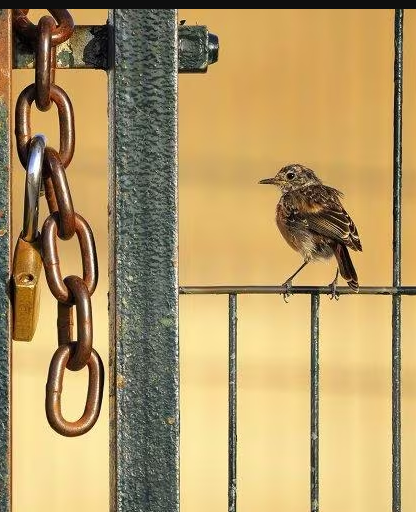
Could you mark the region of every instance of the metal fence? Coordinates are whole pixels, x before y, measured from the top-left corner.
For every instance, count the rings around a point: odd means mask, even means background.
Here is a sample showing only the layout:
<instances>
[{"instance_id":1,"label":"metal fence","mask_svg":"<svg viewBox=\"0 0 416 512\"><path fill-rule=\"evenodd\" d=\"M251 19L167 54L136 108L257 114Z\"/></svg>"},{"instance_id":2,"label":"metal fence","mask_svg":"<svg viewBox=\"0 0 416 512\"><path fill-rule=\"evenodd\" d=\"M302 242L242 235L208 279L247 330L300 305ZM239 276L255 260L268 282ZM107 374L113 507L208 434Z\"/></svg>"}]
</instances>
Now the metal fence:
<instances>
[{"instance_id":1,"label":"metal fence","mask_svg":"<svg viewBox=\"0 0 416 512\"><path fill-rule=\"evenodd\" d=\"M238 295L243 294L273 294L286 292L284 287L177 287L177 72L205 72L209 63L216 60L219 42L202 27L178 27L176 9L109 9L109 26L75 28L86 37L74 40L72 66L107 69L109 74L110 232L110 352L111 510L129 512L137 510L174 512L179 509L179 421L178 300L180 294L227 294L229 298L229 451L228 508L230 512L237 511L237 317ZM0 311L0 512L10 511L11 471L10 406L10 314L7 296L10 271L10 156L12 39L11 9L0 9L0 69L4 76L0 81L0 293L3 298ZM401 511L401 296L416 294L416 287L401 285L402 86L403 80L403 9L395 9L395 22L393 192L393 286L360 288L360 294L392 296L392 511ZM315 512L319 511L319 314L320 294L331 294L329 287L294 286L291 293L311 295L310 435L310 508ZM14 68L27 67L33 57L15 44ZM131 130L128 113L133 107L137 113L137 129ZM351 293L348 287L338 287L339 294Z\"/></svg>"},{"instance_id":2,"label":"metal fence","mask_svg":"<svg viewBox=\"0 0 416 512\"><path fill-rule=\"evenodd\" d=\"M392 299L392 511L397 512L401 511L401 299L402 295L416 295L416 286L401 286L401 250L402 138L403 64L403 27L404 9L395 9L394 26L394 48L395 52L394 69L394 108L393 183L393 261L392 286L375 287L361 286L358 294L373 295L391 295ZM228 512L236 512L237 508L237 329L237 297L241 294L284 294L286 289L284 286L224 286L216 287L212 286L194 287L187 286L179 288L180 294L227 294L229 298L229 386L228 483ZM310 471L310 511L315 512L319 511L319 327L320 294L331 294L331 287L307 286L295 286L291 291L295 294L307 294L311 297L310 316ZM353 293L349 287L336 287L340 295Z\"/></svg>"}]
</instances>

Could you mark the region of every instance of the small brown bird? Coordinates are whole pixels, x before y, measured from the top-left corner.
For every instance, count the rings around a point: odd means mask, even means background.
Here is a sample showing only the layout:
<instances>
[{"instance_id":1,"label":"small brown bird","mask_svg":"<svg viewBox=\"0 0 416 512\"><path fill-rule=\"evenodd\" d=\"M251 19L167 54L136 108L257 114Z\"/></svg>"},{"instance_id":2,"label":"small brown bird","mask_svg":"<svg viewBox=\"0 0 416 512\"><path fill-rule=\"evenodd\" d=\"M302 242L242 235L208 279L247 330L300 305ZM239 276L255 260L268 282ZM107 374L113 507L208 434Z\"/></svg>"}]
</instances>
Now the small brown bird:
<instances>
[{"instance_id":1,"label":"small brown bird","mask_svg":"<svg viewBox=\"0 0 416 512\"><path fill-rule=\"evenodd\" d=\"M303 256L304 261L300 268L283 283L287 288L288 296L293 279L310 261L329 258L334 255L338 264L335 278L331 284L332 290L332 296L336 296L336 289L338 273L347 281L348 285L353 291L358 292L359 288L357 275L349 253L348 248L358 251L363 251L356 226L340 202L341 192L334 188L324 185L311 169L299 164L291 164L282 168L274 177L261 180L259 183L276 185L281 189L282 195L276 207L276 223L282 235L289 245Z\"/></svg>"}]
</instances>

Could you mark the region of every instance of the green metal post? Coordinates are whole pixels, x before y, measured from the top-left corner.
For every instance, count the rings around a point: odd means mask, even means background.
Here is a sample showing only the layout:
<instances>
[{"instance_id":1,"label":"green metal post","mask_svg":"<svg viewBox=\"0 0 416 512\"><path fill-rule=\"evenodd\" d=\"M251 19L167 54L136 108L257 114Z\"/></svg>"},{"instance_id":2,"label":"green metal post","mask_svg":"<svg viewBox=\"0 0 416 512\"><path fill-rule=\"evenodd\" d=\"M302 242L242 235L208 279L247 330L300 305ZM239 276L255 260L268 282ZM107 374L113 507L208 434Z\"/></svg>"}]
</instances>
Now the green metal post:
<instances>
[{"instance_id":1,"label":"green metal post","mask_svg":"<svg viewBox=\"0 0 416 512\"><path fill-rule=\"evenodd\" d=\"M179 403L177 240L177 98L178 42L176 9L110 9L109 14L110 32L109 105L110 195L109 199L110 259L110 421L111 511L116 512L174 512L179 510Z\"/></svg>"}]
</instances>

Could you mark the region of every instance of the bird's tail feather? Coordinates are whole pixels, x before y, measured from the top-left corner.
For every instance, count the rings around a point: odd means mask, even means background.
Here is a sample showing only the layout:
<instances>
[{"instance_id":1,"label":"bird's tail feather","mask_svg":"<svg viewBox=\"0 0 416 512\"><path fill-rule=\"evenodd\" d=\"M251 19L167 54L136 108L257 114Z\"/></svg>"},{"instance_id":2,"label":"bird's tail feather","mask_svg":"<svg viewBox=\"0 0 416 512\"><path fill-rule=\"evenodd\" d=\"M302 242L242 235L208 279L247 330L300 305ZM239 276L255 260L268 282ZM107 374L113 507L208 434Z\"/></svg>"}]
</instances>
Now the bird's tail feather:
<instances>
[{"instance_id":1,"label":"bird's tail feather","mask_svg":"<svg viewBox=\"0 0 416 512\"><path fill-rule=\"evenodd\" d=\"M335 256L337 260L340 273L342 277L346 280L348 285L353 291L358 292L359 288L358 280L356 272L348 251L347 247L341 244L337 244L334 251Z\"/></svg>"}]
</instances>

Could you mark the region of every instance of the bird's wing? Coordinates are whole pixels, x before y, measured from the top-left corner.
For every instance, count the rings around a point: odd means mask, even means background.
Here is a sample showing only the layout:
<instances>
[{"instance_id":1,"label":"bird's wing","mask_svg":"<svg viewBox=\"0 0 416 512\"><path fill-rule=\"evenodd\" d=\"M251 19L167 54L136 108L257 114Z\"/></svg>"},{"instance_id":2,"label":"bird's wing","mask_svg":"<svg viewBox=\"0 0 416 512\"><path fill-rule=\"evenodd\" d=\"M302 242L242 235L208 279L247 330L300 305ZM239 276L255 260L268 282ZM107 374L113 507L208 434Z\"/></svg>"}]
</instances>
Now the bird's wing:
<instances>
[{"instance_id":1,"label":"bird's wing","mask_svg":"<svg viewBox=\"0 0 416 512\"><path fill-rule=\"evenodd\" d=\"M308 228L322 235L327 236L348 246L355 250L362 250L361 244L356 226L349 215L342 206L337 195L332 193L331 196L324 198L322 196L318 199L314 198L312 193L309 197L307 201L303 201L302 208L299 209L305 222L307 223Z\"/></svg>"},{"instance_id":2,"label":"bird's wing","mask_svg":"<svg viewBox=\"0 0 416 512\"><path fill-rule=\"evenodd\" d=\"M305 219L310 229L318 233L334 239L356 250L361 250L361 245L356 228L351 219L345 211L339 212L335 211L321 210L323 211L305 214Z\"/></svg>"}]
</instances>

